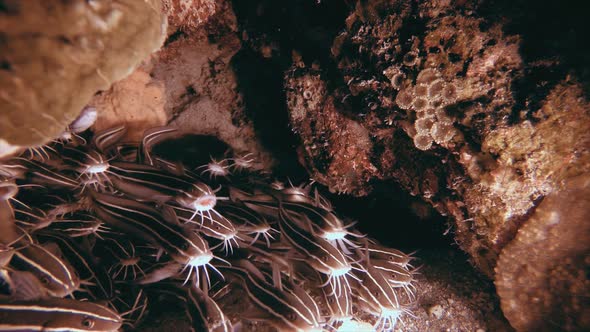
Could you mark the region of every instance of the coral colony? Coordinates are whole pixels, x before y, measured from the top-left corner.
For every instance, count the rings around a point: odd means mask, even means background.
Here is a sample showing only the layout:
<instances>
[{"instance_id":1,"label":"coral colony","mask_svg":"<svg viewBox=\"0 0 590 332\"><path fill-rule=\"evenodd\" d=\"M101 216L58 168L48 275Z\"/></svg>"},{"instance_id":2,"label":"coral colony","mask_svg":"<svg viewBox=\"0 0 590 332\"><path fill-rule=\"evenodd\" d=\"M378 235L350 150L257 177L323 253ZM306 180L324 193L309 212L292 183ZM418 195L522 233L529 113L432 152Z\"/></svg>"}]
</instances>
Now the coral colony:
<instances>
[{"instance_id":1,"label":"coral colony","mask_svg":"<svg viewBox=\"0 0 590 332\"><path fill-rule=\"evenodd\" d=\"M216 161L192 170L154 155L151 149L158 143L180 135L176 129L167 127L148 130L139 144L121 143L126 130L122 125L92 135L84 121L93 122L94 114L85 114L70 126L62 138L42 148L27 151L18 157L0 163L0 292L0 331L23 330L114 331L138 326L164 298L181 303L195 331L230 331L235 328L246 330L313 331L364 330L390 331L400 324L414 301L413 269L410 255L380 245L354 230L351 223L337 215L328 201L310 186L286 185L254 170L255 161L250 154ZM449 87L433 73L413 93L444 95ZM415 99L412 108L427 113L430 105L418 105Z\"/></svg>"}]
</instances>

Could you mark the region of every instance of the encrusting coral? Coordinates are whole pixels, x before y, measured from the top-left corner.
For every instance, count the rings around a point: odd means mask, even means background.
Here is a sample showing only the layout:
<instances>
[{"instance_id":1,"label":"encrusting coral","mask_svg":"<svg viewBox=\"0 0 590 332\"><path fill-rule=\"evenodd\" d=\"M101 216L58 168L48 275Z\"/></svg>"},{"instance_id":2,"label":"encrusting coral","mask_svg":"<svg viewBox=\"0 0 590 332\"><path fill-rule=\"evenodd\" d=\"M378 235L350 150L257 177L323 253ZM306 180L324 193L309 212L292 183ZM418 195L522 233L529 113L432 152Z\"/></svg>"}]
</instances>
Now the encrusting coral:
<instances>
[{"instance_id":1,"label":"encrusting coral","mask_svg":"<svg viewBox=\"0 0 590 332\"><path fill-rule=\"evenodd\" d=\"M502 247L512 239L520 223L528 217L542 196L559 189L560 181L590 169L588 154L588 108L581 82L571 75L565 75L555 82L526 77L527 73L540 71L551 63L525 65L520 54L521 36L507 33L503 23L482 15L478 4L437 1L418 4L407 1L375 1L357 2L343 23L343 27L334 38L329 57L319 66L301 61L295 62L284 74L290 123L303 144L299 153L312 177L334 191L363 196L371 192L373 182L393 180L412 195L420 196L430 203L442 214L451 217L456 240L480 270L493 278L493 268ZM521 91L524 83L545 89ZM535 102L522 100L527 93L533 95ZM305 90L311 92L307 99L302 97ZM333 120L340 125L330 125Z\"/></svg>"},{"instance_id":2,"label":"encrusting coral","mask_svg":"<svg viewBox=\"0 0 590 332\"><path fill-rule=\"evenodd\" d=\"M176 127L160 127L147 130L141 142L122 142L126 129L124 125L95 133L69 131L68 138L47 145L38 153L28 152L0 163L2 216L1 225L9 230L0 234L3 292L7 296L0 300L0 318L6 306L41 306L56 302L68 307L79 301L89 306L83 316L78 312L67 313L60 327L73 328L74 324L81 324L89 331L113 331L122 326L137 327L148 314L151 305L167 297L184 303L194 331L227 331L252 321L255 330L269 327L281 331L319 331L326 328L337 329L363 324L379 331L393 331L398 322L410 313L415 297L412 257L397 250L381 246L353 229L349 221L338 216L327 199L309 186L286 185L252 169L255 161L247 155L230 155L192 170L156 154L155 145L184 136ZM28 317L16 316L0 323L16 329L32 324ZM88 108L70 128L84 129L95 110ZM42 327L58 319L50 315L37 319ZM75 300L62 299L70 294Z\"/></svg>"}]
</instances>

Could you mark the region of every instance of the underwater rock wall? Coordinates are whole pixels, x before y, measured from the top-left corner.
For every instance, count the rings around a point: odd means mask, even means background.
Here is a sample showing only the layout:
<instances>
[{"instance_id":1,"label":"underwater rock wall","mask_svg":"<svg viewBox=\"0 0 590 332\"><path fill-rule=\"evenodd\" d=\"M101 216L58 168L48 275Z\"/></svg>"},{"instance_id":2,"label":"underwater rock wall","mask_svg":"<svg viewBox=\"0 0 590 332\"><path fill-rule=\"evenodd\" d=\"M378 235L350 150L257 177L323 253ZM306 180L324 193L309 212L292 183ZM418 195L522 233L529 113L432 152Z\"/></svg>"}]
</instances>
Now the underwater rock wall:
<instances>
[{"instance_id":1,"label":"underwater rock wall","mask_svg":"<svg viewBox=\"0 0 590 332\"><path fill-rule=\"evenodd\" d=\"M292 126L302 142L301 156L313 177L336 192L365 195L371 191L371 181L394 179L413 195L421 196L444 215L449 215L454 220L456 240L482 271L492 277L498 253L514 236L518 227L532 212L542 197L559 189L565 179L588 171L590 167L589 146L590 113L581 85L573 76L555 83L536 109L517 104L515 87L528 70L519 53L519 35L505 35L501 22L491 22L477 15L477 7L469 5L454 6L440 1L419 5L404 1L370 1L356 6L346 20L346 29L334 38L331 51L335 69L321 63L307 63L297 55L286 75L287 102Z\"/></svg>"}]
</instances>

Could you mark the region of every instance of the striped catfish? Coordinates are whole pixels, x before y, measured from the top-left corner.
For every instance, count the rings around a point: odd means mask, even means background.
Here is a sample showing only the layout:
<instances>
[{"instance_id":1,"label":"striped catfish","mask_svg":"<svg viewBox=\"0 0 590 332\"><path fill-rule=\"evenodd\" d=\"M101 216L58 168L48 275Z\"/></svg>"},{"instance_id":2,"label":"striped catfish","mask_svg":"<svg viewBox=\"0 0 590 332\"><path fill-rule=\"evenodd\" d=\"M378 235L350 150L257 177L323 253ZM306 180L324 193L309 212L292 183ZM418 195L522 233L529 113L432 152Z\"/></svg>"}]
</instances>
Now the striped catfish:
<instances>
[{"instance_id":1,"label":"striped catfish","mask_svg":"<svg viewBox=\"0 0 590 332\"><path fill-rule=\"evenodd\" d=\"M158 203L165 203L170 201L174 201L183 207L193 210L193 214L191 220L198 214L202 216L205 213L213 210L217 201L216 190L211 189L207 184L191 177L173 175L154 167L147 165L136 164L127 162L113 162L111 165L111 181L116 188L129 195L143 200L152 201Z\"/></svg>"},{"instance_id":2,"label":"striped catfish","mask_svg":"<svg viewBox=\"0 0 590 332\"><path fill-rule=\"evenodd\" d=\"M115 150L112 154L116 155L118 161L122 161L131 162L135 161L137 159L138 151L138 145L135 143L120 143L116 145Z\"/></svg>"},{"instance_id":3,"label":"striped catfish","mask_svg":"<svg viewBox=\"0 0 590 332\"><path fill-rule=\"evenodd\" d=\"M381 271L373 267L369 261L366 265L357 267L362 272L356 273L358 280L353 281L355 286L353 288L356 297L363 305L359 306L362 310L378 317L374 327L377 331L389 330L393 330L397 322L404 313L412 314L401 305L397 294Z\"/></svg>"},{"instance_id":4,"label":"striped catfish","mask_svg":"<svg viewBox=\"0 0 590 332\"><path fill-rule=\"evenodd\" d=\"M106 173L110 167L109 160L96 150L66 147L61 150L62 160L77 172L101 182L107 180Z\"/></svg>"},{"instance_id":5,"label":"striped catfish","mask_svg":"<svg viewBox=\"0 0 590 332\"><path fill-rule=\"evenodd\" d=\"M118 312L123 319L124 331L130 330L137 331L137 326L141 324L145 318L146 318L149 306L149 298L146 292L141 287L127 286L124 292L120 292L109 304Z\"/></svg>"},{"instance_id":6,"label":"striped catfish","mask_svg":"<svg viewBox=\"0 0 590 332\"><path fill-rule=\"evenodd\" d=\"M282 202L282 206L286 209L300 215L300 219L304 223L303 227L307 227L313 234L328 241L346 254L351 254L350 248L355 248L359 247L346 237L348 236L363 237L348 230L354 224L345 225L343 221L332 212L309 204L301 203Z\"/></svg>"},{"instance_id":7,"label":"striped catfish","mask_svg":"<svg viewBox=\"0 0 590 332\"><path fill-rule=\"evenodd\" d=\"M14 178L15 179L24 179L27 171L27 168L22 158L12 158L14 159L5 160L0 163L0 176L3 178L10 179Z\"/></svg>"},{"instance_id":8,"label":"striped catfish","mask_svg":"<svg viewBox=\"0 0 590 332\"><path fill-rule=\"evenodd\" d=\"M231 240L237 244L237 231L232 222L218 212L214 210L206 215L203 215L200 222L191 221L191 216L194 216L194 211L184 208L176 207L174 209L180 221L187 223L193 223L198 224L198 231L204 235L210 237L221 240L224 249L226 253L233 251Z\"/></svg>"},{"instance_id":9,"label":"striped catfish","mask_svg":"<svg viewBox=\"0 0 590 332\"><path fill-rule=\"evenodd\" d=\"M170 208L165 208L161 211L147 204L124 198L111 195L94 192L92 193L96 214L109 225L122 231L128 232L128 234L158 245L165 249L179 263L186 264L193 258L209 252L208 244L194 232L186 231L178 222L174 211Z\"/></svg>"},{"instance_id":10,"label":"striped catfish","mask_svg":"<svg viewBox=\"0 0 590 332\"><path fill-rule=\"evenodd\" d=\"M193 231L187 230L180 225L174 212L171 208L164 207L162 212L151 206L121 197L93 192L92 196L95 203L95 210L98 216L108 224L129 234L162 247L177 262L184 265L184 269L188 269L187 281L193 271L199 276L199 268L203 267L207 274L206 266L216 270L210 263L214 256L206 241Z\"/></svg>"},{"instance_id":11,"label":"striped catfish","mask_svg":"<svg viewBox=\"0 0 590 332\"><path fill-rule=\"evenodd\" d=\"M183 134L176 128L168 126L161 126L148 129L143 133L143 137L138 150L138 163L144 163L150 165L155 166L154 159L151 155L151 151L155 145L169 139L176 139L181 138Z\"/></svg>"},{"instance_id":12,"label":"striped catfish","mask_svg":"<svg viewBox=\"0 0 590 332\"><path fill-rule=\"evenodd\" d=\"M373 267L380 271L388 281L393 288L403 288L407 294L410 298L414 298L414 293L415 289L412 283L414 281L414 277L413 273L406 268L398 265L392 264L387 263L389 262L372 259L370 261Z\"/></svg>"},{"instance_id":13,"label":"striped catfish","mask_svg":"<svg viewBox=\"0 0 590 332\"><path fill-rule=\"evenodd\" d=\"M344 287L342 292L337 293L334 289L327 289L327 287L321 288L323 300L325 302L328 312L327 318L328 318L327 324L332 326L337 324L337 323L349 320L353 318L353 306L352 291Z\"/></svg>"},{"instance_id":14,"label":"striped catfish","mask_svg":"<svg viewBox=\"0 0 590 332\"><path fill-rule=\"evenodd\" d=\"M371 260L377 260L389 263L389 264L398 265L404 268L413 267L408 263L413 259L412 254L406 254L399 250L382 246L370 240L366 240L365 247L363 250L367 250Z\"/></svg>"},{"instance_id":15,"label":"striped catfish","mask_svg":"<svg viewBox=\"0 0 590 332\"><path fill-rule=\"evenodd\" d=\"M248 253L247 258L252 261L270 266L272 273L273 285L282 290L282 273L287 273L292 278L297 278L300 276L296 275L292 260L289 259L288 254L289 248L279 248L273 247L272 251L267 248L259 248L256 244L244 249Z\"/></svg>"},{"instance_id":16,"label":"striped catfish","mask_svg":"<svg viewBox=\"0 0 590 332\"><path fill-rule=\"evenodd\" d=\"M251 263L245 260L232 261L232 266L222 267L238 279L246 292L249 299L260 311L250 311L244 314L249 320L258 320L266 322L280 331L307 332L317 332L322 331L321 327L319 323L320 317L315 316L316 308L315 303L312 308L308 307L309 299L304 300L300 298L292 292L279 289L270 284L264 274Z\"/></svg>"},{"instance_id":17,"label":"striped catfish","mask_svg":"<svg viewBox=\"0 0 590 332\"><path fill-rule=\"evenodd\" d=\"M313 234L299 227L298 223L292 218L296 217L280 206L279 210L281 235L291 243L296 250L304 254L306 262L317 271L328 276L328 280L325 284L331 284L333 289L338 293L343 287L350 288L349 282L347 276L352 276L351 271L352 267L344 254L324 239L313 236Z\"/></svg>"},{"instance_id":18,"label":"striped catfish","mask_svg":"<svg viewBox=\"0 0 590 332\"><path fill-rule=\"evenodd\" d=\"M277 199L270 195L262 193L250 193L237 188L230 185L229 190L229 197L232 202L241 203L260 214L264 216L275 220L278 219L278 203Z\"/></svg>"},{"instance_id":19,"label":"striped catfish","mask_svg":"<svg viewBox=\"0 0 590 332\"><path fill-rule=\"evenodd\" d=\"M89 214L80 212L76 212L66 217L58 217L53 220L50 226L51 230L62 232L64 234L71 237L78 237L93 234L100 238L101 237L100 233L104 232L108 232L107 227L100 220Z\"/></svg>"},{"instance_id":20,"label":"striped catfish","mask_svg":"<svg viewBox=\"0 0 590 332\"><path fill-rule=\"evenodd\" d=\"M209 180L215 180L216 183L227 183L227 177L231 174L230 170L231 166L229 159L224 159L218 160L212 157L211 156L210 162L204 165L197 167L195 171L203 169L199 175L203 176L207 173L209 173Z\"/></svg>"},{"instance_id":21,"label":"striped catfish","mask_svg":"<svg viewBox=\"0 0 590 332\"><path fill-rule=\"evenodd\" d=\"M40 245L31 243L27 246L19 250L15 251L10 264L16 268L25 271L30 271L40 280L51 296L64 297L70 294L79 288L80 284L80 280L76 270L72 266L63 256L57 247L53 247L49 245Z\"/></svg>"},{"instance_id":22,"label":"striped catfish","mask_svg":"<svg viewBox=\"0 0 590 332\"><path fill-rule=\"evenodd\" d=\"M6 201L15 197L18 192L18 187L15 181L14 180L10 180L2 179L2 177L0 177L0 201Z\"/></svg>"},{"instance_id":23,"label":"striped catfish","mask_svg":"<svg viewBox=\"0 0 590 332\"><path fill-rule=\"evenodd\" d=\"M22 231L19 231L15 221L15 216L13 212L11 204L6 200L0 200L0 268L1 268L8 264L12 258L15 251L18 247L26 244L22 244L19 242L24 242L24 235Z\"/></svg>"},{"instance_id":24,"label":"striped catfish","mask_svg":"<svg viewBox=\"0 0 590 332\"><path fill-rule=\"evenodd\" d=\"M248 235L255 234L249 245L253 244L258 240L261 235L268 247L270 247L270 241L275 239L273 233L279 234L278 230L273 228L265 217L255 211L240 203L239 202L230 204L229 203L221 202L217 207L217 211L220 213L232 222L238 225L238 230Z\"/></svg>"},{"instance_id":25,"label":"striped catfish","mask_svg":"<svg viewBox=\"0 0 590 332\"><path fill-rule=\"evenodd\" d=\"M175 303L180 301L186 312L191 324L191 331L196 332L226 332L233 331L231 321L216 302L207 292L202 290L194 285L186 286L178 281L165 281L146 288L150 294L162 296L171 297Z\"/></svg>"},{"instance_id":26,"label":"striped catfish","mask_svg":"<svg viewBox=\"0 0 590 332\"><path fill-rule=\"evenodd\" d=\"M78 301L70 299L60 298L50 298L32 301L25 301L13 300L9 298L3 297L0 300L0 331L7 331L16 332L20 331L59 332L80 332L99 331L103 332L118 331L122 325L123 320L117 313L106 307L101 305L85 301Z\"/></svg>"},{"instance_id":27,"label":"striped catfish","mask_svg":"<svg viewBox=\"0 0 590 332\"><path fill-rule=\"evenodd\" d=\"M300 203L313 205L316 203L315 199L309 196L309 188L301 187L296 187L292 185L289 187L287 187L280 190L276 190L276 195L281 201L285 202L296 203Z\"/></svg>"},{"instance_id":28,"label":"striped catfish","mask_svg":"<svg viewBox=\"0 0 590 332\"><path fill-rule=\"evenodd\" d=\"M115 293L113 282L109 275L103 266L97 262L95 257L90 252L74 241L69 237L58 232L47 230L43 230L36 234L39 239L46 241L50 241L57 244L66 258L76 269L84 286L93 298L99 300L107 300L112 298Z\"/></svg>"},{"instance_id":29,"label":"striped catfish","mask_svg":"<svg viewBox=\"0 0 590 332\"><path fill-rule=\"evenodd\" d=\"M319 326L323 321L319 305L316 301L303 286L305 283L298 284L291 279L288 279L285 289L296 298L300 305L307 310L307 314L314 319L314 326Z\"/></svg>"},{"instance_id":30,"label":"striped catfish","mask_svg":"<svg viewBox=\"0 0 590 332\"><path fill-rule=\"evenodd\" d=\"M148 254L136 252L136 245L128 239L122 237L120 238L107 238L100 247L104 252L104 254L108 254L109 264L108 273L116 280L133 280L137 279L139 275L145 276L145 272L141 265L145 266L147 264L156 262L157 252L153 252L155 249L143 246L142 249L144 248L153 251ZM153 255L153 257L148 257Z\"/></svg>"},{"instance_id":31,"label":"striped catfish","mask_svg":"<svg viewBox=\"0 0 590 332\"><path fill-rule=\"evenodd\" d=\"M152 265L144 271L145 273L133 282L139 285L148 285L158 283L163 280L175 277L179 275L183 270L183 265L174 261L164 261Z\"/></svg>"},{"instance_id":32,"label":"striped catfish","mask_svg":"<svg viewBox=\"0 0 590 332\"><path fill-rule=\"evenodd\" d=\"M38 279L33 273L26 271L0 269L0 294L4 294L9 295L11 299L16 300L31 301L49 297L48 292Z\"/></svg>"},{"instance_id":33,"label":"striped catfish","mask_svg":"<svg viewBox=\"0 0 590 332\"><path fill-rule=\"evenodd\" d=\"M185 192L189 192L194 186L190 178L175 176L149 165L135 164L136 163L116 161L118 162L111 162L111 167L109 171L111 175L110 179L113 185L119 190L131 196L144 200L160 203L164 203L172 200Z\"/></svg>"},{"instance_id":34,"label":"striped catfish","mask_svg":"<svg viewBox=\"0 0 590 332\"><path fill-rule=\"evenodd\" d=\"M61 174L56 170L50 168L41 163L23 158L17 158L28 168L27 175L28 182L53 188L66 189L72 190L80 187L80 183L73 178L63 174Z\"/></svg>"},{"instance_id":35,"label":"striped catfish","mask_svg":"<svg viewBox=\"0 0 590 332\"><path fill-rule=\"evenodd\" d=\"M29 231L33 231L45 228L49 226L53 221L53 219L47 215L45 211L37 207L31 207L23 205L19 206L16 204L14 209L15 215L15 221L18 226Z\"/></svg>"},{"instance_id":36,"label":"striped catfish","mask_svg":"<svg viewBox=\"0 0 590 332\"><path fill-rule=\"evenodd\" d=\"M228 332L232 331L232 326L231 322L216 302L206 293L198 287L192 285L188 287L187 296L187 313L191 321L192 329L195 332L207 331L212 332Z\"/></svg>"},{"instance_id":37,"label":"striped catfish","mask_svg":"<svg viewBox=\"0 0 590 332\"><path fill-rule=\"evenodd\" d=\"M99 152L105 155L109 154L110 150L120 141L127 132L127 128L123 124L118 126L112 127L95 134L90 144Z\"/></svg>"}]
</instances>

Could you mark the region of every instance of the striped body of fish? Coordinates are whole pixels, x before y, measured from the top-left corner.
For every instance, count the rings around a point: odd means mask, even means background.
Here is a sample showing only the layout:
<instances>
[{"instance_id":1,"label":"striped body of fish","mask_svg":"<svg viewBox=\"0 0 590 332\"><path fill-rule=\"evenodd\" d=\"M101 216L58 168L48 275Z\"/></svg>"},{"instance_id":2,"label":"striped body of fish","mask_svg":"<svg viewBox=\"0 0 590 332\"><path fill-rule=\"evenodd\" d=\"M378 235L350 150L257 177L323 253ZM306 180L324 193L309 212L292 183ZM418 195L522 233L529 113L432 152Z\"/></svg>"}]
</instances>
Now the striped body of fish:
<instances>
[{"instance_id":1,"label":"striped body of fish","mask_svg":"<svg viewBox=\"0 0 590 332\"><path fill-rule=\"evenodd\" d=\"M116 313L110 309L101 305L84 301L78 301L70 299L52 298L35 301L15 301L0 298L0 331L11 331L15 332L19 331L60 332L78 332L99 331L103 332L118 331L122 325L123 319Z\"/></svg>"}]
</instances>

